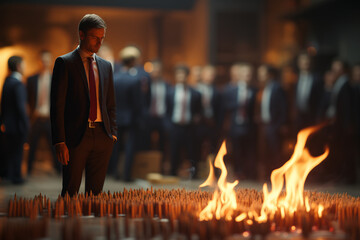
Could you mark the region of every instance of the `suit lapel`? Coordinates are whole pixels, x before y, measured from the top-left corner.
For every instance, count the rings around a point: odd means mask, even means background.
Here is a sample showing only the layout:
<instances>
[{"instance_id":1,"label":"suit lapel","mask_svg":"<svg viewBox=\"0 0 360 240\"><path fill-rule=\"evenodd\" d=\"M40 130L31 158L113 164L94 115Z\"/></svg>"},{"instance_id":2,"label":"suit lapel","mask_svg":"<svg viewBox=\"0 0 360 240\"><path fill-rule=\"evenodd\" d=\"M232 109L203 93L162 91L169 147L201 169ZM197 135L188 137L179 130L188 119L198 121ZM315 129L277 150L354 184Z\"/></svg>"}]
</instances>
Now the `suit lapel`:
<instances>
[{"instance_id":1,"label":"suit lapel","mask_svg":"<svg viewBox=\"0 0 360 240\"><path fill-rule=\"evenodd\" d=\"M74 53L73 51L75 62L74 60L75 68L76 69L80 69L80 73L83 84L86 91L86 93L89 99L90 99L89 94L88 82L87 79L84 66L79 52L77 51L79 50L74 50Z\"/></svg>"}]
</instances>

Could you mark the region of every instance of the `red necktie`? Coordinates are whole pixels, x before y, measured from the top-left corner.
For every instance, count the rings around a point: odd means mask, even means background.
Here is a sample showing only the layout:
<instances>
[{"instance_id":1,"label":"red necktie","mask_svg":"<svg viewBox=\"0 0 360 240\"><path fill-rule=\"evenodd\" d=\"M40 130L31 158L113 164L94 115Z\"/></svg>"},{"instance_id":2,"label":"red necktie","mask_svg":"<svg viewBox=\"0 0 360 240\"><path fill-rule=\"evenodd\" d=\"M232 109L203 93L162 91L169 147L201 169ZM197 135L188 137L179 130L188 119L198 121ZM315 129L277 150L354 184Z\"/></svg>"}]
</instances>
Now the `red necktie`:
<instances>
[{"instance_id":1,"label":"red necktie","mask_svg":"<svg viewBox=\"0 0 360 240\"><path fill-rule=\"evenodd\" d=\"M89 84L90 102L90 110L89 117L90 121L95 121L97 117L97 105L96 90L95 79L93 66L92 61L93 63L93 58L91 57L88 58L89 64Z\"/></svg>"}]
</instances>

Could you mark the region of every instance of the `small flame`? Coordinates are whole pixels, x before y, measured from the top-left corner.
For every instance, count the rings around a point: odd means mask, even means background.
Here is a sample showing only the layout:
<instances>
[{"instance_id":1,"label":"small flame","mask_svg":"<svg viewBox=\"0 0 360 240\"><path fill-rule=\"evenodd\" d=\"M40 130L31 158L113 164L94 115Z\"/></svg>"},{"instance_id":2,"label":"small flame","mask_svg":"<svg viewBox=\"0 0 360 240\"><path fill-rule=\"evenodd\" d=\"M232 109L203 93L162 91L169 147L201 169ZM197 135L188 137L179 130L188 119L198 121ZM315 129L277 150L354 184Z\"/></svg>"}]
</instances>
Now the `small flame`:
<instances>
[{"instance_id":1,"label":"small flame","mask_svg":"<svg viewBox=\"0 0 360 240\"><path fill-rule=\"evenodd\" d=\"M199 217L200 221L205 220L211 220L215 214L216 219L224 218L227 220L232 220L233 211L237 209L236 194L233 188L238 184L237 180L232 183L228 183L226 180L227 174L227 170L223 160L223 158L227 153L225 140L224 141L215 159L214 166L221 170L221 174L217 184L218 188L214 193L213 198L209 203L200 213ZM208 179L204 183L200 185L201 187L208 186L212 186L214 179L214 172L212 167L210 167L210 173Z\"/></svg>"},{"instance_id":2,"label":"small flame","mask_svg":"<svg viewBox=\"0 0 360 240\"><path fill-rule=\"evenodd\" d=\"M236 223L237 222L240 222L244 220L247 216L247 214L245 213L243 213L241 214L235 218Z\"/></svg>"},{"instance_id":3,"label":"small flame","mask_svg":"<svg viewBox=\"0 0 360 240\"><path fill-rule=\"evenodd\" d=\"M322 214L324 209L324 206L321 204L319 204L318 209L318 214L319 218L322 218Z\"/></svg>"}]
</instances>

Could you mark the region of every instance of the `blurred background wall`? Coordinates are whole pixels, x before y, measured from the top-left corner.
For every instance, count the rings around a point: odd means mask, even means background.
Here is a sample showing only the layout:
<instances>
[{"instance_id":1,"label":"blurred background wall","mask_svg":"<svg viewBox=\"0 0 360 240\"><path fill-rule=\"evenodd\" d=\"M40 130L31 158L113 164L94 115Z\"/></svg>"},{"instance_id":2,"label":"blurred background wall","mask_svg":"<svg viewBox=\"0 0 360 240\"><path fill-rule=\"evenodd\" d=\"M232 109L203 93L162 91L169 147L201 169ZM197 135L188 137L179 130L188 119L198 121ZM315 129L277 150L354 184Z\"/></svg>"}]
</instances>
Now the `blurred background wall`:
<instances>
[{"instance_id":1,"label":"blurred background wall","mask_svg":"<svg viewBox=\"0 0 360 240\"><path fill-rule=\"evenodd\" d=\"M0 33L0 88L7 73L6 63L9 56L15 54L24 56L27 67L24 75L28 76L38 71L37 53L43 49L49 49L56 57L74 49L78 42L77 24L85 13L96 13L105 19L108 25L105 43L113 49L116 59L120 49L129 44L134 44L141 49L143 62L159 57L164 63L166 77L171 79L173 67L178 61L193 65L215 64L219 71L219 84L228 82L228 67L235 61L249 61L255 64L266 62L281 67L292 65L296 55L304 48L316 55L317 65L325 70L333 57L339 56L353 63L360 61L360 30L359 1L345 0L185 0L179 1L151 0L109 0L101 1L65 0L61 1L49 0L3 0L0 6L0 22L2 27Z\"/></svg>"}]
</instances>

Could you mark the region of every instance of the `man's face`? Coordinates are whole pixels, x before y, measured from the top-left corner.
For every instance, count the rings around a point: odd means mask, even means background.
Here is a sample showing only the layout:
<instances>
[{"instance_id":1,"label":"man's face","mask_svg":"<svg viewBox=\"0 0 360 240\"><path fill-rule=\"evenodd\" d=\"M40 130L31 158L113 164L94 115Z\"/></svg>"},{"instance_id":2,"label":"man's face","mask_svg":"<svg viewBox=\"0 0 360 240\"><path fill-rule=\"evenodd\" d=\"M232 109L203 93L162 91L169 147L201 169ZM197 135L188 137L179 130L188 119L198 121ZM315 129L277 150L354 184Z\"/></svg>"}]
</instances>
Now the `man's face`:
<instances>
[{"instance_id":1,"label":"man's face","mask_svg":"<svg viewBox=\"0 0 360 240\"><path fill-rule=\"evenodd\" d=\"M181 83L185 84L187 81L187 77L188 77L186 72L185 71L181 69L177 69L175 72L175 79L176 83Z\"/></svg>"},{"instance_id":2,"label":"man's face","mask_svg":"<svg viewBox=\"0 0 360 240\"><path fill-rule=\"evenodd\" d=\"M44 69L49 69L51 67L52 63L52 57L51 53L43 53L41 57L41 65L42 65Z\"/></svg>"},{"instance_id":3,"label":"man's face","mask_svg":"<svg viewBox=\"0 0 360 240\"><path fill-rule=\"evenodd\" d=\"M341 76L339 75L343 74L343 65L341 61L334 61L332 64L331 70L338 76Z\"/></svg>"},{"instance_id":4,"label":"man's face","mask_svg":"<svg viewBox=\"0 0 360 240\"><path fill-rule=\"evenodd\" d=\"M216 73L215 74L215 69L212 67L204 67L201 73L202 78L202 82L205 84L210 85L214 82Z\"/></svg>"},{"instance_id":5,"label":"man's face","mask_svg":"<svg viewBox=\"0 0 360 240\"><path fill-rule=\"evenodd\" d=\"M22 61L18 64L17 68L17 72L21 73L19 74L24 74L25 70L25 63L26 62Z\"/></svg>"},{"instance_id":6,"label":"man's face","mask_svg":"<svg viewBox=\"0 0 360 240\"><path fill-rule=\"evenodd\" d=\"M262 84L263 84L267 81L268 77L268 75L267 68L265 66L261 66L258 68L257 75L258 81Z\"/></svg>"},{"instance_id":7,"label":"man's face","mask_svg":"<svg viewBox=\"0 0 360 240\"><path fill-rule=\"evenodd\" d=\"M86 51L93 53L97 53L100 48L105 37L106 30L103 28L93 28L84 33L83 31L79 31L81 43L80 41L81 48L85 50Z\"/></svg>"},{"instance_id":8,"label":"man's face","mask_svg":"<svg viewBox=\"0 0 360 240\"><path fill-rule=\"evenodd\" d=\"M241 69L241 80L248 84L251 82L253 74L253 71L251 67L247 66L243 66Z\"/></svg>"},{"instance_id":9,"label":"man's face","mask_svg":"<svg viewBox=\"0 0 360 240\"><path fill-rule=\"evenodd\" d=\"M236 65L235 65L233 66L232 66L230 70L230 74L231 82L235 82L234 83L239 81L240 77L240 66Z\"/></svg>"},{"instance_id":10,"label":"man's face","mask_svg":"<svg viewBox=\"0 0 360 240\"><path fill-rule=\"evenodd\" d=\"M161 64L157 63L153 63L153 69L150 74L152 78L152 80L156 80L155 81L159 79L160 77L161 79L162 68Z\"/></svg>"},{"instance_id":11,"label":"man's face","mask_svg":"<svg viewBox=\"0 0 360 240\"><path fill-rule=\"evenodd\" d=\"M310 68L310 60L309 56L308 56L304 54L302 55L300 55L298 61L298 66L300 70L304 71L308 71Z\"/></svg>"}]
</instances>

